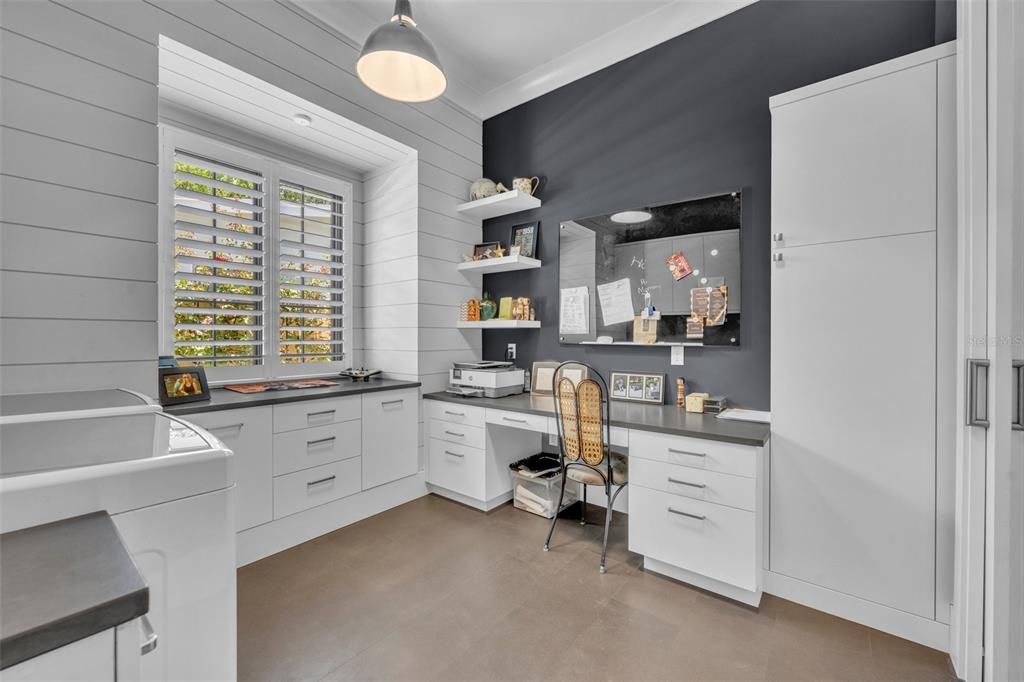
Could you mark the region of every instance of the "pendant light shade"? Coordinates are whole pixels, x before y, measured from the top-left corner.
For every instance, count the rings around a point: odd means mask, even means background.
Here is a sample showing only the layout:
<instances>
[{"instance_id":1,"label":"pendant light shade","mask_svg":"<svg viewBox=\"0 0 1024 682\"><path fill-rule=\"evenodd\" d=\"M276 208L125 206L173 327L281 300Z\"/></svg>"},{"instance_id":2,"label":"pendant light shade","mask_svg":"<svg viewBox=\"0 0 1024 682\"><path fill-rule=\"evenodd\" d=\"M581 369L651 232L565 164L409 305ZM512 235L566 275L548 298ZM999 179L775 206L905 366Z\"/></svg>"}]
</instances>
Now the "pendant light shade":
<instances>
[{"instance_id":1,"label":"pendant light shade","mask_svg":"<svg viewBox=\"0 0 1024 682\"><path fill-rule=\"evenodd\" d=\"M397 0L391 20L374 30L366 40L356 66L357 73L361 81L372 90L385 97L404 102L425 102L439 97L446 89L447 81L434 47L418 28L412 17L410 0Z\"/></svg>"}]
</instances>

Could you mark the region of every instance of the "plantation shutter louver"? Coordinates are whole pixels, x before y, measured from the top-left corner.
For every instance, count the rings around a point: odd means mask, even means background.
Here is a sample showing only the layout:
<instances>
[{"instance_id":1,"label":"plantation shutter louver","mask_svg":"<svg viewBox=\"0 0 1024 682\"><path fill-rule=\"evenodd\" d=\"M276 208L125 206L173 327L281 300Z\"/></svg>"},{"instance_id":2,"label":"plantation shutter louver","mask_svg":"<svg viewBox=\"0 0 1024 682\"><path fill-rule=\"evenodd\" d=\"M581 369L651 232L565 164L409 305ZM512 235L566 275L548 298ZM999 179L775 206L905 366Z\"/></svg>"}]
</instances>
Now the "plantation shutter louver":
<instances>
[{"instance_id":1,"label":"plantation shutter louver","mask_svg":"<svg viewBox=\"0 0 1024 682\"><path fill-rule=\"evenodd\" d=\"M263 362L264 256L264 179L261 174L174 149L174 336L175 354L179 361L213 367L259 365Z\"/></svg>"},{"instance_id":2,"label":"plantation shutter louver","mask_svg":"<svg viewBox=\"0 0 1024 682\"><path fill-rule=\"evenodd\" d=\"M343 238L344 201L342 197L296 183L281 181L279 187L279 359L282 364L340 361L344 359L343 340L344 255Z\"/></svg>"}]
</instances>

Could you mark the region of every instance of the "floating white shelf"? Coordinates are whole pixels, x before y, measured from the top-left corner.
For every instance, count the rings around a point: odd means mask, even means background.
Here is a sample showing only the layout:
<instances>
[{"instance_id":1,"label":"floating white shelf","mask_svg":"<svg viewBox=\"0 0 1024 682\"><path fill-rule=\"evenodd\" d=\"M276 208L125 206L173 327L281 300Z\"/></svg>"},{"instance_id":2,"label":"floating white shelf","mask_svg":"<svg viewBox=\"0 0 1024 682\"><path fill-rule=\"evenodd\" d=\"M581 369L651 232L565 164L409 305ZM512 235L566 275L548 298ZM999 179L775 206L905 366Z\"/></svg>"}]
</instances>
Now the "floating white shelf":
<instances>
[{"instance_id":1,"label":"floating white shelf","mask_svg":"<svg viewBox=\"0 0 1024 682\"><path fill-rule=\"evenodd\" d=\"M484 321L457 321L457 328L464 329L495 329L540 328L542 323L538 320L512 320L492 319Z\"/></svg>"},{"instance_id":2,"label":"floating white shelf","mask_svg":"<svg viewBox=\"0 0 1024 682\"><path fill-rule=\"evenodd\" d=\"M484 220L540 207L542 203L540 199L519 190L512 190L507 192L496 194L486 198L461 204L456 207L457 211L475 219Z\"/></svg>"},{"instance_id":3,"label":"floating white shelf","mask_svg":"<svg viewBox=\"0 0 1024 682\"><path fill-rule=\"evenodd\" d=\"M469 262L465 262L457 264L457 270L484 273L482 274L541 268L542 263L540 260L519 255L514 256L506 256L499 258L492 258Z\"/></svg>"},{"instance_id":4,"label":"floating white shelf","mask_svg":"<svg viewBox=\"0 0 1024 682\"><path fill-rule=\"evenodd\" d=\"M690 342L657 342L652 344L637 342L619 341L610 343L594 341L579 341L580 345L620 346L651 347L671 347L675 346L694 347L700 347L704 346L703 342L692 341Z\"/></svg>"}]
</instances>

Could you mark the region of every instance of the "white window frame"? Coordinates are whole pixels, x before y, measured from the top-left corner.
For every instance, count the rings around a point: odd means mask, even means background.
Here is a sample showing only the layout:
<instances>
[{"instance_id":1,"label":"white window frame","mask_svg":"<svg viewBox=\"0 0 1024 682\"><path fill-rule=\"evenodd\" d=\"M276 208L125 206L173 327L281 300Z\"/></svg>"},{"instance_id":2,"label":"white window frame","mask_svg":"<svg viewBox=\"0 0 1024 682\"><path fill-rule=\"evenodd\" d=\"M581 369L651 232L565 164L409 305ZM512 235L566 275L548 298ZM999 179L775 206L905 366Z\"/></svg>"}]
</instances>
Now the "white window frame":
<instances>
[{"instance_id":1,"label":"white window frame","mask_svg":"<svg viewBox=\"0 0 1024 682\"><path fill-rule=\"evenodd\" d=\"M211 385L253 380L298 378L333 374L352 365L353 341L353 276L356 264L353 260L353 186L350 182L328 176L181 129L160 123L159 202L158 206L159 270L158 274L159 318L158 333L160 354L174 356L174 200L173 181L175 148L260 173L264 180L264 239L263 244L264 280L262 364L236 367L206 367L206 374ZM280 340L279 227L279 183L283 180L342 197L342 248L345 254L342 301L343 328L342 337L343 360L338 361L282 364L279 357Z\"/></svg>"}]
</instances>

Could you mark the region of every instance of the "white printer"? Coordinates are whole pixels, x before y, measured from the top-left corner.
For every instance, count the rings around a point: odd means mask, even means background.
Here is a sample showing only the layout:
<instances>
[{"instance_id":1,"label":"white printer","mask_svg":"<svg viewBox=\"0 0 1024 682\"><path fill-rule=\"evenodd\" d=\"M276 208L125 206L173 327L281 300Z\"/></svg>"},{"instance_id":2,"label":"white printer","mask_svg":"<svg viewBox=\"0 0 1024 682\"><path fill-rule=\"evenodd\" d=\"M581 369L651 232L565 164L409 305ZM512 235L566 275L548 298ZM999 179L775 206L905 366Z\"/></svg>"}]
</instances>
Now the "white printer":
<instances>
[{"instance_id":1,"label":"white printer","mask_svg":"<svg viewBox=\"0 0 1024 682\"><path fill-rule=\"evenodd\" d=\"M455 362L449 373L449 386L447 392L468 397L473 396L481 396L491 398L503 397L522 393L524 389L524 370L515 367L512 362L500 361L481 361L477 362Z\"/></svg>"}]
</instances>

